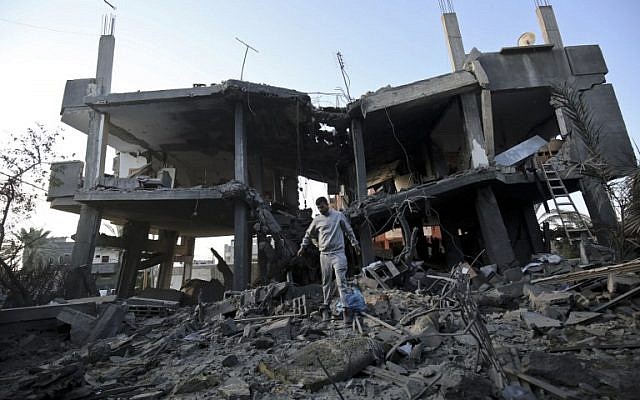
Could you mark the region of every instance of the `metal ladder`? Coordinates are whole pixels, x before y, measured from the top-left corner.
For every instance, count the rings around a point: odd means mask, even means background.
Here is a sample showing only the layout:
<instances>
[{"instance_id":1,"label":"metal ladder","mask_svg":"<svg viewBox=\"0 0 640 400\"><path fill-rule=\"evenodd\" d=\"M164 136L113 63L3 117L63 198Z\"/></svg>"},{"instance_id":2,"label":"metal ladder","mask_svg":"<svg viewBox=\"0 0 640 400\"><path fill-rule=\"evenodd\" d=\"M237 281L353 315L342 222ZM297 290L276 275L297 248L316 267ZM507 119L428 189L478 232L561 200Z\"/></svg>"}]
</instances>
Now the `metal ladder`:
<instances>
[{"instance_id":1,"label":"metal ladder","mask_svg":"<svg viewBox=\"0 0 640 400\"><path fill-rule=\"evenodd\" d=\"M546 162L542 164L542 169L548 189L553 200L567 238L570 243L581 240L584 233L589 237L592 241L594 238L582 216L577 209L555 167L551 162ZM567 226L567 220L565 219L568 214L575 214L578 218L574 221L575 227L571 227ZM559 206L571 206L570 210L563 209Z\"/></svg>"}]
</instances>

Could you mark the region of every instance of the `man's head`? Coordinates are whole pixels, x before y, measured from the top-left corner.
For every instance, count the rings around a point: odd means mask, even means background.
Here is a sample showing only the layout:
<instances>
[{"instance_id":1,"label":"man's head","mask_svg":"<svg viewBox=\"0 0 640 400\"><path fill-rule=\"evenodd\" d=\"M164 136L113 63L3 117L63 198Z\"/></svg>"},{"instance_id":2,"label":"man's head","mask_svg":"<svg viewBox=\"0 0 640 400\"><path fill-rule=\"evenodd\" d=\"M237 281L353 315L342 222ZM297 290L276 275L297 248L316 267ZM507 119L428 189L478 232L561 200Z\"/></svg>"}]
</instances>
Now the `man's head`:
<instances>
[{"instance_id":1,"label":"man's head","mask_svg":"<svg viewBox=\"0 0 640 400\"><path fill-rule=\"evenodd\" d=\"M316 205L320 213L324 215L327 215L329 211L329 207L328 200L324 197L319 197L316 201Z\"/></svg>"}]
</instances>

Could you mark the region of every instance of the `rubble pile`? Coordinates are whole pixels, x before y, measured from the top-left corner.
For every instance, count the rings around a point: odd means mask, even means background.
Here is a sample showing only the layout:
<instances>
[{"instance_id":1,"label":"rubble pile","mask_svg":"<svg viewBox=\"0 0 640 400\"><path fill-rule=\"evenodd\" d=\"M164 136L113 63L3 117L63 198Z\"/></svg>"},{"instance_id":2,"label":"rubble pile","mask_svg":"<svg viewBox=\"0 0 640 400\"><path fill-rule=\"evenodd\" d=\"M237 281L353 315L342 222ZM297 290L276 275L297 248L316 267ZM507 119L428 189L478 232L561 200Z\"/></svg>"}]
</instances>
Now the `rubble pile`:
<instances>
[{"instance_id":1,"label":"rubble pile","mask_svg":"<svg viewBox=\"0 0 640 400\"><path fill-rule=\"evenodd\" d=\"M288 282L276 283L241 292L226 292L223 300L180 306L178 301L138 297L101 304L98 315L90 315L66 306L58 315L58 331L21 333L4 330L0 340L0 398L41 399L154 399L158 398L291 399L379 398L398 399L434 398L439 399L534 399L538 398L633 399L640 375L640 331L638 327L640 300L633 297L640 283L635 273L639 261L612 266L583 268L553 256L525 267L523 280L511 281L487 268L475 268L460 263L448 274L416 269L405 272L413 278L386 281L387 289L359 284L367 307L348 327L338 316L341 304L332 303L333 317L327 322L317 310L323 298L320 285L297 286Z\"/></svg>"}]
</instances>

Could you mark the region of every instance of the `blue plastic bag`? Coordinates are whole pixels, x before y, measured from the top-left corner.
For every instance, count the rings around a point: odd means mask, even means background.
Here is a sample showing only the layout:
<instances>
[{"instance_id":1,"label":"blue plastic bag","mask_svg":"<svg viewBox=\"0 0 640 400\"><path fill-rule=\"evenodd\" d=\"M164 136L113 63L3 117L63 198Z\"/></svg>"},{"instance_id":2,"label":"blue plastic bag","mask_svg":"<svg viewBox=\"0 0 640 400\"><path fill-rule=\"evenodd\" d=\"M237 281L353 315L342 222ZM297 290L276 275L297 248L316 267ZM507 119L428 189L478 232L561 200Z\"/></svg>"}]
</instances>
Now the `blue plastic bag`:
<instances>
[{"instance_id":1,"label":"blue plastic bag","mask_svg":"<svg viewBox=\"0 0 640 400\"><path fill-rule=\"evenodd\" d=\"M354 287L349 289L345 296L346 307L355 312L362 312L367 310L367 308L363 295L357 287ZM340 299L336 305L336 311L340 313L344 311L345 308Z\"/></svg>"}]
</instances>

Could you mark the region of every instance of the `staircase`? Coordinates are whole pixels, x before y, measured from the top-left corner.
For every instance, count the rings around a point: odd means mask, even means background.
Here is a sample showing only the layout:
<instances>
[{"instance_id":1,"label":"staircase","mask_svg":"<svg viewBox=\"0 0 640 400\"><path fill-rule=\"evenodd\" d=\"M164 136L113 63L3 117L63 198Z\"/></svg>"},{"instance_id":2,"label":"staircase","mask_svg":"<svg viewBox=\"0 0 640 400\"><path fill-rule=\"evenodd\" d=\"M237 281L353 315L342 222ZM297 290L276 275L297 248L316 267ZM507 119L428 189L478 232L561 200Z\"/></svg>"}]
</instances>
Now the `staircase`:
<instances>
[{"instance_id":1,"label":"staircase","mask_svg":"<svg viewBox=\"0 0 640 400\"><path fill-rule=\"evenodd\" d=\"M549 162L542 163L542 169L548 189L551 195L566 235L570 243L581 240L584 234L593 240L593 236L582 216L578 211L576 206L569 194L564 183L560 177L553 163ZM577 215L577 219L572 220L570 224L567 216L571 214ZM560 206L570 206L570 209L564 209Z\"/></svg>"}]
</instances>

